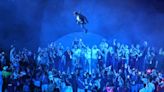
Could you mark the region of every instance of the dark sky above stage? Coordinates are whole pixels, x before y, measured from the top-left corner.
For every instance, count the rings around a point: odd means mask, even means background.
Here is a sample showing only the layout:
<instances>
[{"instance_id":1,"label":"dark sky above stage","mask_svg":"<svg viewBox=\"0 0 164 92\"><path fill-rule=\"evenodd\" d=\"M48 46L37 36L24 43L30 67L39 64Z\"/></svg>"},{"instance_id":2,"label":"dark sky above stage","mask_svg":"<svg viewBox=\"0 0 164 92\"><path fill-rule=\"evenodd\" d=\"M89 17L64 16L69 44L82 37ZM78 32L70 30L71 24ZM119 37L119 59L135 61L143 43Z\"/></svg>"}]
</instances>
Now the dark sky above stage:
<instances>
[{"instance_id":1,"label":"dark sky above stage","mask_svg":"<svg viewBox=\"0 0 164 92\"><path fill-rule=\"evenodd\" d=\"M73 14L72 14L74 10L78 10L82 12L89 20L89 24L86 26L91 33L99 34L109 40L116 38L120 41L126 43L139 43L143 41L143 40L147 40L152 46L157 46L164 47L164 39L163 41L164 33L164 0L1 0L0 3L0 47L4 49L9 48L11 44L15 44L18 47L26 47L34 49L40 45L44 46L52 41L54 41L67 34L74 32L81 32L82 30L75 22Z\"/></svg>"}]
</instances>

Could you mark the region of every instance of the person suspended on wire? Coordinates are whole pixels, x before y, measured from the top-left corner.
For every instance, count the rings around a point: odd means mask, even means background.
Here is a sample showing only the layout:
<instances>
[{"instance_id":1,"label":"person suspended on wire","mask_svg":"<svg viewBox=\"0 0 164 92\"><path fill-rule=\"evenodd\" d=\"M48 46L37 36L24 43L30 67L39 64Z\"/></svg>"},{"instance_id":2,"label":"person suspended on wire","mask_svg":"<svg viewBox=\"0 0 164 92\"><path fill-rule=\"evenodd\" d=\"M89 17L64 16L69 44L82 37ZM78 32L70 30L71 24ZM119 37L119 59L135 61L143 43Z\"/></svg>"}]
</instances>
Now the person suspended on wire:
<instances>
[{"instance_id":1,"label":"person suspended on wire","mask_svg":"<svg viewBox=\"0 0 164 92\"><path fill-rule=\"evenodd\" d=\"M73 13L76 18L76 21L78 25L80 25L84 32L87 33L88 31L85 26L88 22L87 18L82 14L80 12L74 11L74 13Z\"/></svg>"}]
</instances>

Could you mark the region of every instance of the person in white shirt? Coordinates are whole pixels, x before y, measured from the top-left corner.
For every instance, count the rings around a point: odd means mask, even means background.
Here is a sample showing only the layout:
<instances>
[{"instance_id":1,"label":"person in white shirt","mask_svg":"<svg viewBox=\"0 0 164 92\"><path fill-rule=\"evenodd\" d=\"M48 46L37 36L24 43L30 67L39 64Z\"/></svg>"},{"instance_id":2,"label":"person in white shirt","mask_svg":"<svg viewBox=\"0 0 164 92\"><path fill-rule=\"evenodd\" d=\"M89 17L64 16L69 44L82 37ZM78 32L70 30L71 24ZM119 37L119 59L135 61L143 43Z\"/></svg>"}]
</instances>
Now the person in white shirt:
<instances>
[{"instance_id":1,"label":"person in white shirt","mask_svg":"<svg viewBox=\"0 0 164 92\"><path fill-rule=\"evenodd\" d=\"M155 88L155 86L151 81L150 79L147 79L147 83L145 80L146 83L144 83L144 88L140 89L139 92L154 92Z\"/></svg>"},{"instance_id":2,"label":"person in white shirt","mask_svg":"<svg viewBox=\"0 0 164 92\"><path fill-rule=\"evenodd\" d=\"M148 80L148 84L146 85L147 91L148 92L154 92L155 89L155 85L150 81L152 80Z\"/></svg>"},{"instance_id":3,"label":"person in white shirt","mask_svg":"<svg viewBox=\"0 0 164 92\"><path fill-rule=\"evenodd\" d=\"M74 48L72 49L73 55L72 60L73 58L73 64L74 66L80 63L79 62L79 61L81 53L81 49L76 46L78 45L74 45Z\"/></svg>"},{"instance_id":4,"label":"person in white shirt","mask_svg":"<svg viewBox=\"0 0 164 92\"><path fill-rule=\"evenodd\" d=\"M139 92L147 92L146 85L147 84L144 84L144 88L140 89Z\"/></svg>"},{"instance_id":5,"label":"person in white shirt","mask_svg":"<svg viewBox=\"0 0 164 92\"><path fill-rule=\"evenodd\" d=\"M97 65L98 60L97 62L98 54L98 52L99 50L95 44L92 48L92 57L91 55L92 61L91 62L92 68L92 73L94 70L93 69L95 69Z\"/></svg>"},{"instance_id":6,"label":"person in white shirt","mask_svg":"<svg viewBox=\"0 0 164 92\"><path fill-rule=\"evenodd\" d=\"M104 58L103 57L104 64L106 67L107 60L108 48L109 46L106 40L104 39L103 38L99 46L101 51Z\"/></svg>"},{"instance_id":7,"label":"person in white shirt","mask_svg":"<svg viewBox=\"0 0 164 92\"><path fill-rule=\"evenodd\" d=\"M91 49L87 46L85 55L87 66L88 64L88 68L87 70L91 75Z\"/></svg>"}]
</instances>

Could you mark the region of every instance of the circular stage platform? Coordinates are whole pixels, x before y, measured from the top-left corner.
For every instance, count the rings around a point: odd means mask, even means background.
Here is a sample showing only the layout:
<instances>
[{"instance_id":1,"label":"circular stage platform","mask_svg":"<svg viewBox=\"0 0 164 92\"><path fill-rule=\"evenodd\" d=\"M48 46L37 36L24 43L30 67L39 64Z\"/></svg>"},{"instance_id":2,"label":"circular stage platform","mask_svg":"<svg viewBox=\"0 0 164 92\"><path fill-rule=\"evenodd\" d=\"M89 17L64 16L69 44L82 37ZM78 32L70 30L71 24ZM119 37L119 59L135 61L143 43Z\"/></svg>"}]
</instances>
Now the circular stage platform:
<instances>
[{"instance_id":1,"label":"circular stage platform","mask_svg":"<svg viewBox=\"0 0 164 92\"><path fill-rule=\"evenodd\" d=\"M106 39L100 35L92 33L88 33L86 34L82 32L76 32L74 33L68 34L60 38L56 41L54 42L59 43L63 43L61 44L65 47L70 47L72 45L72 41L75 39L82 39L84 43L85 44L89 46L89 47L93 47L91 46L96 45L100 43L102 39Z\"/></svg>"}]
</instances>

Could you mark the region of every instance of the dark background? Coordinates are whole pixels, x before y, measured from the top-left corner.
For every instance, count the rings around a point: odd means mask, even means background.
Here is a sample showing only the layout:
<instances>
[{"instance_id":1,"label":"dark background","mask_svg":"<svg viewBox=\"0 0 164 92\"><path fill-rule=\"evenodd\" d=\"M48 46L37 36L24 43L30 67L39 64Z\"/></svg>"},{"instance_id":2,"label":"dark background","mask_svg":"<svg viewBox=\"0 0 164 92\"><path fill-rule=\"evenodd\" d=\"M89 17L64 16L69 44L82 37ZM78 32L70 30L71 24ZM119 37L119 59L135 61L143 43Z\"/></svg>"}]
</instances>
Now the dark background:
<instances>
[{"instance_id":1,"label":"dark background","mask_svg":"<svg viewBox=\"0 0 164 92\"><path fill-rule=\"evenodd\" d=\"M86 26L90 33L98 34L104 37L110 41L114 38L118 39L120 42L127 43L140 43L147 40L151 46L160 47L164 47L164 0L0 0L0 48L4 50L8 50L11 44L13 44L19 48L25 47L34 50L39 46L46 46L49 42L55 41L64 36L71 33L76 32L82 32L81 28L76 24L73 14L73 11L77 10L82 12L88 19L90 23Z\"/></svg>"}]
</instances>

